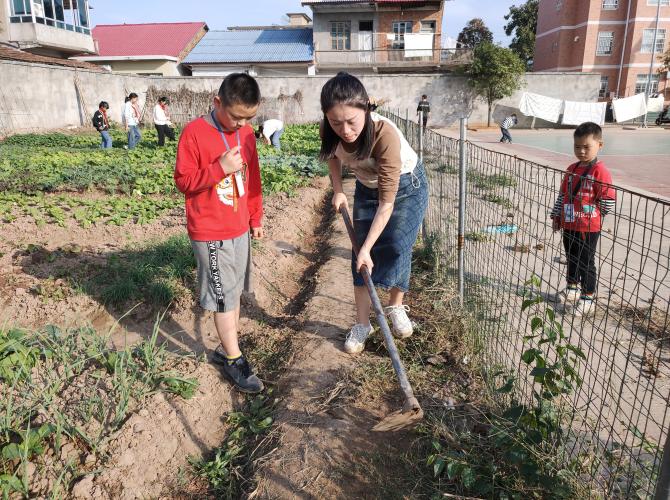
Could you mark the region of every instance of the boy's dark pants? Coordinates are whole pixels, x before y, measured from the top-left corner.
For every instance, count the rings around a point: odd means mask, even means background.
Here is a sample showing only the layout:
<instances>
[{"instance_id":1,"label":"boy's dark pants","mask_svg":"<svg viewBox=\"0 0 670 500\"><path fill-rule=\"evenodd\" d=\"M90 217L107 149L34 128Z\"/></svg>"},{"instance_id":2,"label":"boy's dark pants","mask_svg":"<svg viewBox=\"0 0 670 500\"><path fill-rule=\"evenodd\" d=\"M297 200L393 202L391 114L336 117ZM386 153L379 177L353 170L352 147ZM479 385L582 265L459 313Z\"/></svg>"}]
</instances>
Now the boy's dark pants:
<instances>
[{"instance_id":1,"label":"boy's dark pants","mask_svg":"<svg viewBox=\"0 0 670 500\"><path fill-rule=\"evenodd\" d=\"M164 146L165 142L166 135L170 140L175 141L174 129L173 129L167 125L162 125L154 124L158 134L158 146Z\"/></svg>"},{"instance_id":2,"label":"boy's dark pants","mask_svg":"<svg viewBox=\"0 0 670 500\"><path fill-rule=\"evenodd\" d=\"M500 142L504 142L506 140L511 143L512 142L512 138L510 134L508 129L501 127L502 137L500 141Z\"/></svg>"},{"instance_id":3,"label":"boy's dark pants","mask_svg":"<svg viewBox=\"0 0 670 500\"><path fill-rule=\"evenodd\" d=\"M580 232L563 230L563 242L566 253L567 263L567 281L569 285L574 285L581 284L582 289L582 293L590 295L595 293L597 286L597 273L595 265L595 255L600 232Z\"/></svg>"}]
</instances>

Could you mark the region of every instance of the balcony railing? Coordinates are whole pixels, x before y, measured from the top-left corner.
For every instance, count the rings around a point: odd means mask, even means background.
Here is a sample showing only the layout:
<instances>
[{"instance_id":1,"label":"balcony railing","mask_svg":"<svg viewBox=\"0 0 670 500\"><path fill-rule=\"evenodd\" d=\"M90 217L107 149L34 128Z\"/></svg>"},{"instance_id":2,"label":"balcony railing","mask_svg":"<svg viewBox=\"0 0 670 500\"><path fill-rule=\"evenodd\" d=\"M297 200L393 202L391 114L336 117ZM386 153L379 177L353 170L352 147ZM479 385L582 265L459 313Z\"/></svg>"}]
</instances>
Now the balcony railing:
<instances>
[{"instance_id":1,"label":"balcony railing","mask_svg":"<svg viewBox=\"0 0 670 500\"><path fill-rule=\"evenodd\" d=\"M371 50L315 50L315 60L317 67L326 68L367 67L406 68L435 67L446 68L464 65L472 62L472 51L468 49L424 49L416 50L394 49L375 49Z\"/></svg>"}]
</instances>

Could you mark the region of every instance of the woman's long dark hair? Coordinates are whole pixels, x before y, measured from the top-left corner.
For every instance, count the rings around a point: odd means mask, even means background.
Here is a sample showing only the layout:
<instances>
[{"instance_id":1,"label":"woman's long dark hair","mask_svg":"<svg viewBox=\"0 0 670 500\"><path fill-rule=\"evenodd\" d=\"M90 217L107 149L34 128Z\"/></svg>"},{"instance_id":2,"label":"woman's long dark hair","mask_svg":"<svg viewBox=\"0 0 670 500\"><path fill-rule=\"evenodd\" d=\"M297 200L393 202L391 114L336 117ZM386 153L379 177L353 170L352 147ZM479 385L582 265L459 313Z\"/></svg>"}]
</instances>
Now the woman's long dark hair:
<instances>
[{"instance_id":1,"label":"woman's long dark hair","mask_svg":"<svg viewBox=\"0 0 670 500\"><path fill-rule=\"evenodd\" d=\"M341 139L332 128L325 114L336 105L341 104L365 110L365 124L361 133L357 140L355 158L359 160L365 159L370 156L374 140L374 125L370 113L370 101L366 90L361 81L354 76L345 72L339 72L336 76L330 79L322 88L320 102L324 116L321 133L321 140L320 159L324 161L333 158L336 149Z\"/></svg>"}]
</instances>

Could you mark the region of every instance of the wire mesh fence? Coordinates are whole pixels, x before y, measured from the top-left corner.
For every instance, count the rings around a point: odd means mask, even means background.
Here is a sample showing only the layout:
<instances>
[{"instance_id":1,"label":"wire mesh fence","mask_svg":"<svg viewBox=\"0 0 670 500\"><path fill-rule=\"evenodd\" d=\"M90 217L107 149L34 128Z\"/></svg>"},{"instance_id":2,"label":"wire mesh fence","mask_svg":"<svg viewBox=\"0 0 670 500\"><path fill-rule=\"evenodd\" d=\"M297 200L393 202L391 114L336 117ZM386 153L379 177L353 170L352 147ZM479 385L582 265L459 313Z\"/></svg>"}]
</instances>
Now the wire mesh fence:
<instances>
[{"instance_id":1,"label":"wire mesh fence","mask_svg":"<svg viewBox=\"0 0 670 500\"><path fill-rule=\"evenodd\" d=\"M598 273L595 312L581 317L561 293L566 287L566 258L561 234L552 231L550 216L565 172L467 142L464 259L464 305L475 318L482 344L482 357L487 367L516 374L515 397L531 398L529 367L521 358L526 347L524 337L531 329L527 312L522 312L522 303L529 293L529 281L534 275L541 279L540 292L544 302L553 308L567 338L587 355L578 372L583 381L562 405L567 436L557 454L562 462L579 463L580 478L605 497L644 498L653 496L670 422L670 331L668 317L670 305L670 251L669 202L615 186L616 208L605 217L596 255ZM425 232L437 246L436 273L447 278L457 276L459 196L459 141L426 130L423 137L423 156L430 183L430 200L425 222ZM415 148L419 148L419 126L399 113L381 112L394 121Z\"/></svg>"}]
</instances>

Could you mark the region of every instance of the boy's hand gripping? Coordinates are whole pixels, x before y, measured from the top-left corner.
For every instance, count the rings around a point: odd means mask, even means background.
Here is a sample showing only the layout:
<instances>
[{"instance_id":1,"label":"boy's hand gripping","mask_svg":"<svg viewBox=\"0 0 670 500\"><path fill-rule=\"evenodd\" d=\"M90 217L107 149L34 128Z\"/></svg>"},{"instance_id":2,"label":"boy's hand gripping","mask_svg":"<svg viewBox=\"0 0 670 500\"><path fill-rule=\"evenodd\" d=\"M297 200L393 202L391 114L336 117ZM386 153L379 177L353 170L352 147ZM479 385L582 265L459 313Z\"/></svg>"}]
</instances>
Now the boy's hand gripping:
<instances>
[{"instance_id":1,"label":"boy's hand gripping","mask_svg":"<svg viewBox=\"0 0 670 500\"><path fill-rule=\"evenodd\" d=\"M241 146L236 146L222 154L219 159L219 163L225 175L229 175L234 173L242 169L244 164L240 150L241 150Z\"/></svg>"}]
</instances>

